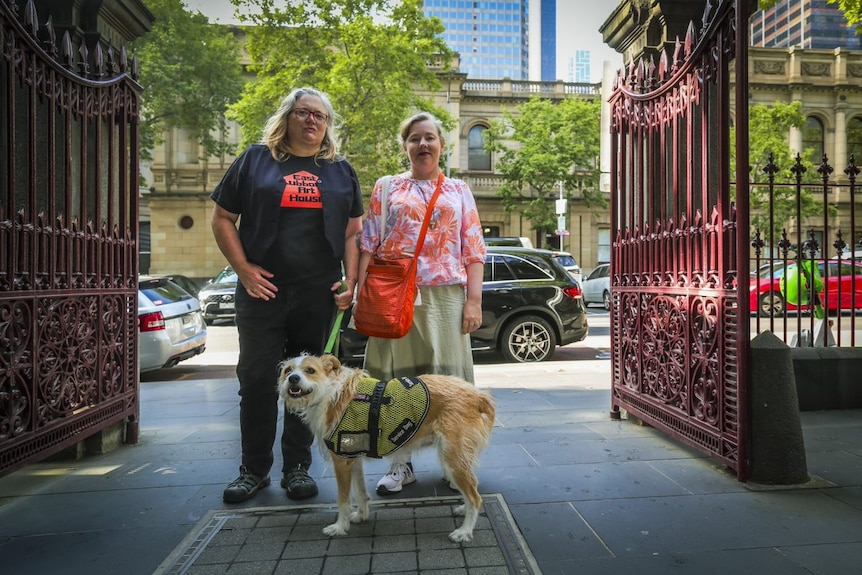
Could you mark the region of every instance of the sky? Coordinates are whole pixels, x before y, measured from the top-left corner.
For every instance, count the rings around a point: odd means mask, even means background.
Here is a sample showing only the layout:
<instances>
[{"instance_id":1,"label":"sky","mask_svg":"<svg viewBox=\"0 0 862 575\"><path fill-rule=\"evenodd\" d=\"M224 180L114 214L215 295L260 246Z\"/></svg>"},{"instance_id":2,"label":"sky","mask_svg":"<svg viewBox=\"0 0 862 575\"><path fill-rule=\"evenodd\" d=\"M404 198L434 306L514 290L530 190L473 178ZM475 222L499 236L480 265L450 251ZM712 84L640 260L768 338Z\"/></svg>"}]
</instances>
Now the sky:
<instances>
[{"instance_id":1,"label":"sky","mask_svg":"<svg viewBox=\"0 0 862 575\"><path fill-rule=\"evenodd\" d=\"M576 50L585 49L591 51L590 74L590 81L596 83L602 80L603 61L610 61L615 69L622 67L622 57L602 42L602 37L598 30L617 4L613 1L601 0L557 0L557 78L567 80L567 70L568 60ZM233 15L234 8L229 0L183 0L189 9L199 11L213 20L223 23L235 22Z\"/></svg>"}]
</instances>

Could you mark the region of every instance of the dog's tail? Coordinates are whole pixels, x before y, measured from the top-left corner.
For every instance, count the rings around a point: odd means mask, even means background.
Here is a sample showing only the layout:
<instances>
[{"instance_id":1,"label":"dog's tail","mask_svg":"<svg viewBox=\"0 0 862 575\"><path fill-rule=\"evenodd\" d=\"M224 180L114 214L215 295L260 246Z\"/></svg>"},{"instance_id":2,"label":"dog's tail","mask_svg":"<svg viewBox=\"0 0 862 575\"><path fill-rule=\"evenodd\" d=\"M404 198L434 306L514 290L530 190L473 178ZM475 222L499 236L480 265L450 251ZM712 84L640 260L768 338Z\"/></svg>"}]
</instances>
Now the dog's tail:
<instances>
[{"instance_id":1,"label":"dog's tail","mask_svg":"<svg viewBox=\"0 0 862 575\"><path fill-rule=\"evenodd\" d=\"M495 419L496 407L495 402L490 393L486 391L480 394L481 400L479 401L478 410L482 417L484 430L483 431L487 439L491 434Z\"/></svg>"}]
</instances>

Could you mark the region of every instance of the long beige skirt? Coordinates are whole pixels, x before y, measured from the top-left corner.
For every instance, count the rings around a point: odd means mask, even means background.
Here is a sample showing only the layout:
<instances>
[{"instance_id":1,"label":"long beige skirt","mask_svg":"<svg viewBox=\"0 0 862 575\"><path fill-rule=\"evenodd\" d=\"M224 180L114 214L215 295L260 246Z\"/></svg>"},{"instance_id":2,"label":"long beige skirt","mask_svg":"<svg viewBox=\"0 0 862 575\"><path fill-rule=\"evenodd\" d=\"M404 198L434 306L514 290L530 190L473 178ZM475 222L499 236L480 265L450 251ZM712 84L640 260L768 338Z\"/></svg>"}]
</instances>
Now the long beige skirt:
<instances>
[{"instance_id":1,"label":"long beige skirt","mask_svg":"<svg viewBox=\"0 0 862 575\"><path fill-rule=\"evenodd\" d=\"M461 333L463 310L466 294L463 285L450 286L420 286L421 303L415 307L413 326L404 338L394 339L370 337L367 343L364 368L371 375L382 380L405 376L409 377L429 373L458 376L474 384L473 359L469 336Z\"/></svg>"}]
</instances>

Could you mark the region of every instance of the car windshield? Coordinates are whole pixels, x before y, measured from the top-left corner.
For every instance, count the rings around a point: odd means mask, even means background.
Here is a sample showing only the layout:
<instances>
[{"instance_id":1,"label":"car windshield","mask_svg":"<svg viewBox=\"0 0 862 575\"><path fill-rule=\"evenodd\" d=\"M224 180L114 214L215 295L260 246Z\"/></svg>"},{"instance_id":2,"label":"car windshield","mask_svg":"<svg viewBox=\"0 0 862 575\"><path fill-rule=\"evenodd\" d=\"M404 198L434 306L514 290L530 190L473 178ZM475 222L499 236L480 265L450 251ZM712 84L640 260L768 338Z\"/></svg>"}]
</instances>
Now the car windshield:
<instances>
[{"instance_id":1,"label":"car windshield","mask_svg":"<svg viewBox=\"0 0 862 575\"><path fill-rule=\"evenodd\" d=\"M559 255L555 256L558 262L559 262L565 267L576 267L577 264L573 256L569 255Z\"/></svg>"},{"instance_id":2,"label":"car windshield","mask_svg":"<svg viewBox=\"0 0 862 575\"><path fill-rule=\"evenodd\" d=\"M154 305L159 306L165 305L189 299L193 299L191 295L174 283L163 279L158 280L150 280L139 283L139 289Z\"/></svg>"},{"instance_id":3,"label":"car windshield","mask_svg":"<svg viewBox=\"0 0 862 575\"><path fill-rule=\"evenodd\" d=\"M784 263L780 263L771 266L767 265L762 267L759 273L760 278L768 279L770 276L775 278L783 276L784 272ZM792 263L788 263L788 267L796 265Z\"/></svg>"},{"instance_id":4,"label":"car windshield","mask_svg":"<svg viewBox=\"0 0 862 575\"><path fill-rule=\"evenodd\" d=\"M837 261L833 260L829 262L829 277L836 277L840 276L845 277L854 275L854 268L850 262L842 261L840 269ZM768 279L771 277L774 279L781 278L785 272L785 267L783 262L777 262L771 266L771 272L769 265L762 266L759 273L761 279ZM826 274L825 262L818 261L818 270L822 278ZM858 263L855 268L855 275L862 275L862 267ZM787 261L787 269L792 269L797 265L795 261Z\"/></svg>"},{"instance_id":5,"label":"car windshield","mask_svg":"<svg viewBox=\"0 0 862 575\"><path fill-rule=\"evenodd\" d=\"M228 268L221 271L210 283L215 284L228 284L237 283L238 281L237 273L231 268Z\"/></svg>"},{"instance_id":6,"label":"car windshield","mask_svg":"<svg viewBox=\"0 0 862 575\"><path fill-rule=\"evenodd\" d=\"M591 272L587 279L597 279L603 277L605 277L609 274L607 273L608 267L607 265L600 265Z\"/></svg>"}]
</instances>

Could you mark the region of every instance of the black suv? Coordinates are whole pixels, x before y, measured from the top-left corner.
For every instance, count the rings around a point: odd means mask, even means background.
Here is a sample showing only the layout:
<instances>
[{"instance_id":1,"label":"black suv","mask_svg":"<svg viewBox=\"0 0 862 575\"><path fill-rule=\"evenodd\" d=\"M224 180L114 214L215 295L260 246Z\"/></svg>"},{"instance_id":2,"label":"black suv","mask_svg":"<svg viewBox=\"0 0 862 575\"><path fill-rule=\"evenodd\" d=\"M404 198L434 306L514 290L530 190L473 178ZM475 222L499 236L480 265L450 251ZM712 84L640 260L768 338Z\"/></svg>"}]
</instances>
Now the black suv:
<instances>
[{"instance_id":1,"label":"black suv","mask_svg":"<svg viewBox=\"0 0 862 575\"><path fill-rule=\"evenodd\" d=\"M483 288L483 321L481 327L471 335L473 351L486 351L499 350L508 361L521 362L534 362L550 359L557 346L584 340L588 334L587 314L580 287L557 260L552 251L526 248L489 246L484 267ZM339 351L342 362L357 363L364 357L366 337L348 326L349 313L345 313Z\"/></svg>"}]
</instances>

